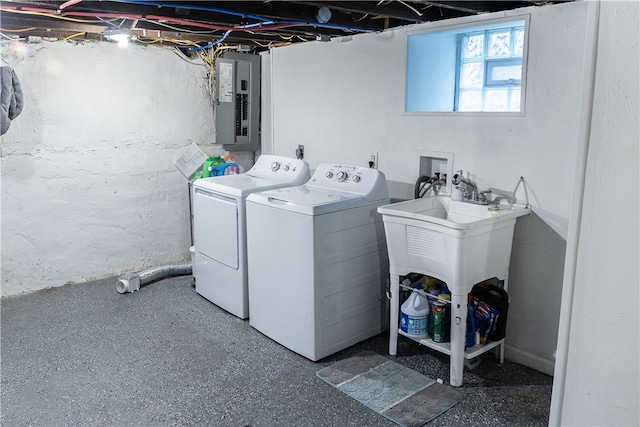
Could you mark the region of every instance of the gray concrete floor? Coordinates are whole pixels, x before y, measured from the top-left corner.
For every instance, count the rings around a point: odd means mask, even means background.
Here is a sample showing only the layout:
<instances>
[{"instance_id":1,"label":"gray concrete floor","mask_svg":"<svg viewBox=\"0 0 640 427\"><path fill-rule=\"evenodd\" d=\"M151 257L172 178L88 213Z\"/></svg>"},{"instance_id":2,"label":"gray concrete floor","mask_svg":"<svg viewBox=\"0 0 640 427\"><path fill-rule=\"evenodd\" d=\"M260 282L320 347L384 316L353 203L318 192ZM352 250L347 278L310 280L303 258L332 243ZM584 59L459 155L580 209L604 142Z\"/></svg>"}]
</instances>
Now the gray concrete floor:
<instances>
[{"instance_id":1,"label":"gray concrete floor","mask_svg":"<svg viewBox=\"0 0 640 427\"><path fill-rule=\"evenodd\" d=\"M317 378L315 371L364 350L374 351L434 379L441 378L448 384L448 358L401 336L397 357L387 356L388 337L382 334L315 363L286 349L250 327L249 323L230 315L196 294L188 276L157 281L132 294L117 294L114 278L63 287L1 299L1 406L0 425L5 426L183 426L390 426L394 424ZM429 423L429 427L444 426L547 426L552 383L551 377L513 363L497 364L488 353L475 370L465 373L465 384L458 389L464 397L461 403Z\"/></svg>"}]
</instances>

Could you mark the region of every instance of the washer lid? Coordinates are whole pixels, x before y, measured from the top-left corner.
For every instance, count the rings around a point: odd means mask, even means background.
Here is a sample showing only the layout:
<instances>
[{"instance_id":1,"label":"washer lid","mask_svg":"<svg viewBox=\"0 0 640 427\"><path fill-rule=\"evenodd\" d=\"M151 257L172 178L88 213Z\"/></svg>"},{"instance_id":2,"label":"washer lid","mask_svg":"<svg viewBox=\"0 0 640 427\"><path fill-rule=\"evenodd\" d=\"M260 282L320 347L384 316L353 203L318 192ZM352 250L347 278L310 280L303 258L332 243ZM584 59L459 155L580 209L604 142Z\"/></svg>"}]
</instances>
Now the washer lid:
<instances>
[{"instance_id":1,"label":"washer lid","mask_svg":"<svg viewBox=\"0 0 640 427\"><path fill-rule=\"evenodd\" d=\"M215 192L238 197L244 197L254 192L266 190L292 185L291 181L287 179L282 179L257 177L246 174L239 174L235 175L226 175L199 179L193 182L194 188L200 188L209 190Z\"/></svg>"},{"instance_id":2,"label":"washer lid","mask_svg":"<svg viewBox=\"0 0 640 427\"><path fill-rule=\"evenodd\" d=\"M327 189L306 185L276 189L252 194L248 196L247 201L307 215L318 215L342 210L373 203L360 194L340 191L332 189Z\"/></svg>"}]
</instances>

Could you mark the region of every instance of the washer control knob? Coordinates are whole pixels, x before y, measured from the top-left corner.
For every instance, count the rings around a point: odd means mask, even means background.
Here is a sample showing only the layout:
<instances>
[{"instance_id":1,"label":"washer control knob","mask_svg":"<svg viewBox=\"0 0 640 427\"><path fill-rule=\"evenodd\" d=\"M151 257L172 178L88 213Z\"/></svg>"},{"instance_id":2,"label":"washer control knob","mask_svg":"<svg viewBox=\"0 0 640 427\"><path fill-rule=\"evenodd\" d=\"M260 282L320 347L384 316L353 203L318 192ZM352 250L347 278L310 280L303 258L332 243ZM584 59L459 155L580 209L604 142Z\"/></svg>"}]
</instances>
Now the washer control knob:
<instances>
[{"instance_id":1,"label":"washer control knob","mask_svg":"<svg viewBox=\"0 0 640 427\"><path fill-rule=\"evenodd\" d=\"M332 171L327 171L325 175L328 179L331 179L333 176L334 175Z\"/></svg>"},{"instance_id":2,"label":"washer control knob","mask_svg":"<svg viewBox=\"0 0 640 427\"><path fill-rule=\"evenodd\" d=\"M345 181L348 177L348 176L347 172L343 171L339 171L337 175L337 179L340 183L341 182Z\"/></svg>"},{"instance_id":3,"label":"washer control knob","mask_svg":"<svg viewBox=\"0 0 640 427\"><path fill-rule=\"evenodd\" d=\"M290 167L289 165L284 165L283 168L284 171L289 171Z\"/></svg>"},{"instance_id":4,"label":"washer control knob","mask_svg":"<svg viewBox=\"0 0 640 427\"><path fill-rule=\"evenodd\" d=\"M358 182L362 179L361 178L359 175L355 175L351 177L352 181L357 183Z\"/></svg>"},{"instance_id":5,"label":"washer control knob","mask_svg":"<svg viewBox=\"0 0 640 427\"><path fill-rule=\"evenodd\" d=\"M273 162L271 166L271 170L275 172L280 169L280 163L278 162Z\"/></svg>"}]
</instances>

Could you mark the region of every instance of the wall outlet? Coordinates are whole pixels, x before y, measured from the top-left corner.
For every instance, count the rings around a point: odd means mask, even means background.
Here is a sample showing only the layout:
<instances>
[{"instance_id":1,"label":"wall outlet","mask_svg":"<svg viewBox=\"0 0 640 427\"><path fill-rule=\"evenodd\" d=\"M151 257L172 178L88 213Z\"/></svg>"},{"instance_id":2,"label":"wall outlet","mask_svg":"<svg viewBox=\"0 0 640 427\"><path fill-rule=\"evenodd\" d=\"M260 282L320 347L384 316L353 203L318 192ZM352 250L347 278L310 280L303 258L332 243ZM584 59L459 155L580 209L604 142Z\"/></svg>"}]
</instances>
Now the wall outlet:
<instances>
[{"instance_id":1,"label":"wall outlet","mask_svg":"<svg viewBox=\"0 0 640 427\"><path fill-rule=\"evenodd\" d=\"M376 169L378 169L378 152L376 151L371 151L369 154L368 166L371 168Z\"/></svg>"}]
</instances>

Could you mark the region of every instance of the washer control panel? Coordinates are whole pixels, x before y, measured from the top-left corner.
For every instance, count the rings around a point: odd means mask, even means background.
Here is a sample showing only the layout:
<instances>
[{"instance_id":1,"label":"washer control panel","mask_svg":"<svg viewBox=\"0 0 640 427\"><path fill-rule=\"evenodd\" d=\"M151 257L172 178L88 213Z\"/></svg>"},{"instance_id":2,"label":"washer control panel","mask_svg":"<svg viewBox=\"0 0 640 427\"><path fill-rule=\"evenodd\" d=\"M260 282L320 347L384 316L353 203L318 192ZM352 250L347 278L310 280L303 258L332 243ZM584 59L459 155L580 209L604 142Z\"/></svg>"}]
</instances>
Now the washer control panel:
<instances>
[{"instance_id":1,"label":"washer control panel","mask_svg":"<svg viewBox=\"0 0 640 427\"><path fill-rule=\"evenodd\" d=\"M307 184L313 186L333 189L367 195L377 193L388 196L386 182L385 178L383 173L376 169L354 166L327 163L318 165L316 170Z\"/></svg>"}]
</instances>

